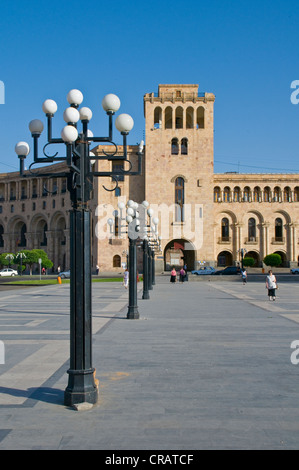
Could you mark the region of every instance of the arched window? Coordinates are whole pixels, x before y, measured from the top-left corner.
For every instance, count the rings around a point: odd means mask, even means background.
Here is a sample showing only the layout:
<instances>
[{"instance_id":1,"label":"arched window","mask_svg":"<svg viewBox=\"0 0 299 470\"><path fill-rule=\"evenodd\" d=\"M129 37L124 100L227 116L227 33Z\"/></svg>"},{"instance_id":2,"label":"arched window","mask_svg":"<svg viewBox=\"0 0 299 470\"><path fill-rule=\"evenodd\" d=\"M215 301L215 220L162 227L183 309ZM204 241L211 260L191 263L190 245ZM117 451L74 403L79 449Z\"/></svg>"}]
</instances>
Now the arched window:
<instances>
[{"instance_id":1,"label":"arched window","mask_svg":"<svg viewBox=\"0 0 299 470\"><path fill-rule=\"evenodd\" d=\"M256 239L256 222L255 218L250 218L248 221L248 240L251 241L255 241Z\"/></svg>"},{"instance_id":2,"label":"arched window","mask_svg":"<svg viewBox=\"0 0 299 470\"><path fill-rule=\"evenodd\" d=\"M240 202L241 196L241 192L239 187L235 187L233 191L233 198L234 202Z\"/></svg>"},{"instance_id":3,"label":"arched window","mask_svg":"<svg viewBox=\"0 0 299 470\"><path fill-rule=\"evenodd\" d=\"M121 267L121 257L119 255L115 255L113 258L113 266L114 268L118 268Z\"/></svg>"},{"instance_id":4,"label":"arched window","mask_svg":"<svg viewBox=\"0 0 299 470\"><path fill-rule=\"evenodd\" d=\"M230 202L230 189L229 187L225 187L224 190L223 194L223 198L224 202Z\"/></svg>"},{"instance_id":5,"label":"arched window","mask_svg":"<svg viewBox=\"0 0 299 470\"><path fill-rule=\"evenodd\" d=\"M284 202L291 202L291 188L289 187L285 187L284 190Z\"/></svg>"},{"instance_id":6,"label":"arched window","mask_svg":"<svg viewBox=\"0 0 299 470\"><path fill-rule=\"evenodd\" d=\"M275 241L283 241L283 222L281 218L276 218L275 221Z\"/></svg>"},{"instance_id":7,"label":"arched window","mask_svg":"<svg viewBox=\"0 0 299 470\"><path fill-rule=\"evenodd\" d=\"M294 202L299 202L299 188L298 186L294 188Z\"/></svg>"},{"instance_id":8,"label":"arched window","mask_svg":"<svg viewBox=\"0 0 299 470\"><path fill-rule=\"evenodd\" d=\"M264 190L264 202L271 202L271 191L270 187L265 187Z\"/></svg>"},{"instance_id":9,"label":"arched window","mask_svg":"<svg viewBox=\"0 0 299 470\"><path fill-rule=\"evenodd\" d=\"M27 199L27 182L22 182L21 185L21 199Z\"/></svg>"},{"instance_id":10,"label":"arched window","mask_svg":"<svg viewBox=\"0 0 299 470\"><path fill-rule=\"evenodd\" d=\"M165 121L164 119L165 125L165 129L172 129L172 109L171 107L167 107L165 110Z\"/></svg>"},{"instance_id":11,"label":"arched window","mask_svg":"<svg viewBox=\"0 0 299 470\"><path fill-rule=\"evenodd\" d=\"M243 196L244 202L249 202L250 200L250 192L251 192L249 187L245 187L244 189Z\"/></svg>"},{"instance_id":12,"label":"arched window","mask_svg":"<svg viewBox=\"0 0 299 470\"><path fill-rule=\"evenodd\" d=\"M204 116L205 111L203 107L200 107L197 109L196 124L197 129L200 129L205 127Z\"/></svg>"},{"instance_id":13,"label":"arched window","mask_svg":"<svg viewBox=\"0 0 299 470\"><path fill-rule=\"evenodd\" d=\"M154 128L161 128L162 126L162 109L160 107L156 107L154 111Z\"/></svg>"},{"instance_id":14,"label":"arched window","mask_svg":"<svg viewBox=\"0 0 299 470\"><path fill-rule=\"evenodd\" d=\"M181 141L181 154L183 155L187 155L188 153L188 140L187 138L183 138Z\"/></svg>"},{"instance_id":15,"label":"arched window","mask_svg":"<svg viewBox=\"0 0 299 470\"><path fill-rule=\"evenodd\" d=\"M173 138L171 142L171 154L174 155L178 155L179 153L179 142L177 138Z\"/></svg>"},{"instance_id":16,"label":"arched window","mask_svg":"<svg viewBox=\"0 0 299 470\"><path fill-rule=\"evenodd\" d=\"M226 217L222 219L221 224L221 240L224 241L229 241L229 221Z\"/></svg>"},{"instance_id":17,"label":"arched window","mask_svg":"<svg viewBox=\"0 0 299 470\"><path fill-rule=\"evenodd\" d=\"M175 216L175 220L178 222L183 222L184 220L184 196L185 198L184 191L185 191L184 184L184 180L182 177L178 177L175 181L175 203L176 207Z\"/></svg>"},{"instance_id":18,"label":"arched window","mask_svg":"<svg viewBox=\"0 0 299 470\"><path fill-rule=\"evenodd\" d=\"M281 189L279 187L275 187L274 190L274 201L276 202L280 202L281 200Z\"/></svg>"},{"instance_id":19,"label":"arched window","mask_svg":"<svg viewBox=\"0 0 299 470\"><path fill-rule=\"evenodd\" d=\"M221 194L220 187L215 187L214 190L214 202L221 202Z\"/></svg>"},{"instance_id":20,"label":"arched window","mask_svg":"<svg viewBox=\"0 0 299 470\"><path fill-rule=\"evenodd\" d=\"M3 202L5 199L5 187L4 183L0 183L0 202Z\"/></svg>"},{"instance_id":21,"label":"arched window","mask_svg":"<svg viewBox=\"0 0 299 470\"><path fill-rule=\"evenodd\" d=\"M16 200L16 184L15 182L11 182L10 185L10 198L11 202L12 200Z\"/></svg>"},{"instance_id":22,"label":"arched window","mask_svg":"<svg viewBox=\"0 0 299 470\"><path fill-rule=\"evenodd\" d=\"M186 111L186 128L189 129L193 129L194 127L194 109L192 107L188 107Z\"/></svg>"},{"instance_id":23,"label":"arched window","mask_svg":"<svg viewBox=\"0 0 299 470\"><path fill-rule=\"evenodd\" d=\"M4 232L4 229L2 225L0 225L0 248L3 248L4 246L4 240L3 236Z\"/></svg>"},{"instance_id":24,"label":"arched window","mask_svg":"<svg viewBox=\"0 0 299 470\"><path fill-rule=\"evenodd\" d=\"M42 240L40 245L43 246L47 246L47 238L46 233L48 229L47 223L44 223L42 230ZM21 245L19 246L23 246L25 245Z\"/></svg>"},{"instance_id":25,"label":"arched window","mask_svg":"<svg viewBox=\"0 0 299 470\"><path fill-rule=\"evenodd\" d=\"M261 199L261 191L259 187L255 187L253 193L253 201L255 202L259 202Z\"/></svg>"},{"instance_id":26,"label":"arched window","mask_svg":"<svg viewBox=\"0 0 299 470\"><path fill-rule=\"evenodd\" d=\"M176 108L175 117L175 128L178 129L182 129L183 127L183 108L180 106Z\"/></svg>"}]
</instances>

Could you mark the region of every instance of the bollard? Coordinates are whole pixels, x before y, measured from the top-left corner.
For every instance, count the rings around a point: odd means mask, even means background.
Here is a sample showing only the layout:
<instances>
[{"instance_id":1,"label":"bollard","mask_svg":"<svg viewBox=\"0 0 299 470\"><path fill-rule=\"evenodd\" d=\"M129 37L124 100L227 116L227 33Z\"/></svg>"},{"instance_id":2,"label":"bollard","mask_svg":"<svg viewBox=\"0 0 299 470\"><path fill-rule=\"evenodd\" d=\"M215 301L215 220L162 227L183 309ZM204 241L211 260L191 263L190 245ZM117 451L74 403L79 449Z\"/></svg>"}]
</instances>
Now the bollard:
<instances>
[{"instance_id":1,"label":"bollard","mask_svg":"<svg viewBox=\"0 0 299 470\"><path fill-rule=\"evenodd\" d=\"M61 284L62 284L61 278L59 275L57 278L58 283Z\"/></svg>"}]
</instances>

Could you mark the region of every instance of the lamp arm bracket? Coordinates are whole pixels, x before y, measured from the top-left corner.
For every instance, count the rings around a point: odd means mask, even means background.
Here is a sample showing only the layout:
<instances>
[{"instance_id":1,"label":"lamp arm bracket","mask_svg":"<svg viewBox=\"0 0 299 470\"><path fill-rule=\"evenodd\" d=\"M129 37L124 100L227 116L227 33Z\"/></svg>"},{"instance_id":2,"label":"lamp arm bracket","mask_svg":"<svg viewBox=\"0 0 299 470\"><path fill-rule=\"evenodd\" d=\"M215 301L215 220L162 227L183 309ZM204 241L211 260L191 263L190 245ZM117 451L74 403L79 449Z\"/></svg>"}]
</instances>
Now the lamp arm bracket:
<instances>
[{"instance_id":1,"label":"lamp arm bracket","mask_svg":"<svg viewBox=\"0 0 299 470\"><path fill-rule=\"evenodd\" d=\"M110 175L112 179L113 179L115 183L115 187L112 189L110 189L106 188L103 184L102 186L105 190L111 192L115 191L118 187L118 179L111 175Z\"/></svg>"},{"instance_id":2,"label":"lamp arm bracket","mask_svg":"<svg viewBox=\"0 0 299 470\"><path fill-rule=\"evenodd\" d=\"M45 157L51 159L49 158L54 159L58 154L58 152L57 152L53 155L48 155L45 150L47 146L52 144L52 142L49 142L45 144L43 148L43 155L44 153Z\"/></svg>"}]
</instances>

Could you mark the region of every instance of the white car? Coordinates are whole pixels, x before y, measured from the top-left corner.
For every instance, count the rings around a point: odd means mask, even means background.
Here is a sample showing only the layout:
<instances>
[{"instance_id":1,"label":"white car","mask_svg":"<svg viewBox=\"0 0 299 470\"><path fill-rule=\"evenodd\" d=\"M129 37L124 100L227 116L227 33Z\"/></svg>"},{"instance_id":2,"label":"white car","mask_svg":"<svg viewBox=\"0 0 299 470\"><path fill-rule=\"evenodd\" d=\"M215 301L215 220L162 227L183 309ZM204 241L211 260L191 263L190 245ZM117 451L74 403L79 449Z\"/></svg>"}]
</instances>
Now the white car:
<instances>
[{"instance_id":1,"label":"white car","mask_svg":"<svg viewBox=\"0 0 299 470\"><path fill-rule=\"evenodd\" d=\"M18 275L18 272L17 271L12 269L13 268L6 268L1 270L0 271L0 275L1 277L8 276L14 276Z\"/></svg>"},{"instance_id":2,"label":"white car","mask_svg":"<svg viewBox=\"0 0 299 470\"><path fill-rule=\"evenodd\" d=\"M208 266L203 266L205 267L200 267L199 269L191 271L192 274L201 275L210 275L215 273L215 268Z\"/></svg>"},{"instance_id":3,"label":"white car","mask_svg":"<svg viewBox=\"0 0 299 470\"><path fill-rule=\"evenodd\" d=\"M58 276L62 278L62 279L66 279L70 278L70 270L66 271L65 271L58 274Z\"/></svg>"}]
</instances>

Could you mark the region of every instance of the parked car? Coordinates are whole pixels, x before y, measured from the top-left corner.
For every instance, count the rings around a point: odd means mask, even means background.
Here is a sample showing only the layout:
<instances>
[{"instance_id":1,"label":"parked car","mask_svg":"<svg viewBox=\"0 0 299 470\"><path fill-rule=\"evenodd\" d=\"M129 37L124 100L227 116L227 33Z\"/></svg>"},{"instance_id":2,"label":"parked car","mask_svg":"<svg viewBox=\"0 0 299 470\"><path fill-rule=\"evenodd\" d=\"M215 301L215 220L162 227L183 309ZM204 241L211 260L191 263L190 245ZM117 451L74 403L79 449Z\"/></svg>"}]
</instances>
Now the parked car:
<instances>
[{"instance_id":1,"label":"parked car","mask_svg":"<svg viewBox=\"0 0 299 470\"><path fill-rule=\"evenodd\" d=\"M12 276L10 277L18 275L18 272L17 271L12 269L13 268L5 268L1 270L0 271L0 275L1 277L8 276Z\"/></svg>"},{"instance_id":2,"label":"parked car","mask_svg":"<svg viewBox=\"0 0 299 470\"><path fill-rule=\"evenodd\" d=\"M233 275L240 274L241 272L239 267L235 266L230 266L228 267L227 267L222 270L217 271L213 274L218 275Z\"/></svg>"},{"instance_id":3,"label":"parked car","mask_svg":"<svg viewBox=\"0 0 299 470\"><path fill-rule=\"evenodd\" d=\"M196 270L191 271L191 274L202 275L211 275L215 273L216 272L215 268L208 266L203 266Z\"/></svg>"},{"instance_id":4,"label":"parked car","mask_svg":"<svg viewBox=\"0 0 299 470\"><path fill-rule=\"evenodd\" d=\"M292 274L299 274L299 266L298 268L294 268L290 270Z\"/></svg>"},{"instance_id":5,"label":"parked car","mask_svg":"<svg viewBox=\"0 0 299 470\"><path fill-rule=\"evenodd\" d=\"M57 277L59 276L59 277L63 279L70 278L70 270L66 271L64 271L60 273L59 273Z\"/></svg>"}]
</instances>

